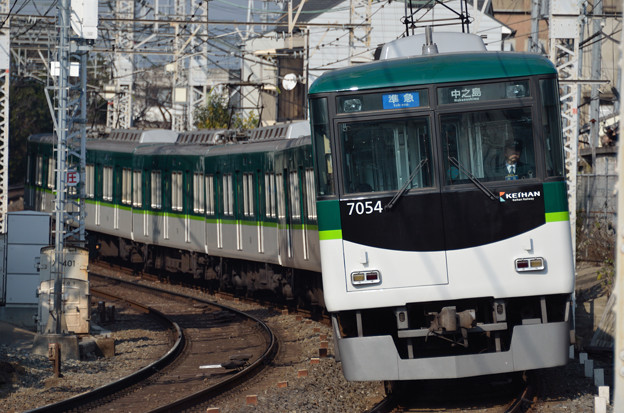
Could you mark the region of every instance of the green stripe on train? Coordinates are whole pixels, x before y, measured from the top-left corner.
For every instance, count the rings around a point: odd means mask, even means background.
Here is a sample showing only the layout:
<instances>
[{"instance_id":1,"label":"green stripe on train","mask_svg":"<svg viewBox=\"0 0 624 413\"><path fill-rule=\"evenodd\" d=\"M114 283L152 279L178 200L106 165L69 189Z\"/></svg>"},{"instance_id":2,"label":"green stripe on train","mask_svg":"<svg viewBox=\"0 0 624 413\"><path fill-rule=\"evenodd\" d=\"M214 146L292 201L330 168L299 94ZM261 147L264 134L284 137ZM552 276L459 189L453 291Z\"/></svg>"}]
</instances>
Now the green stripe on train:
<instances>
[{"instance_id":1,"label":"green stripe on train","mask_svg":"<svg viewBox=\"0 0 624 413\"><path fill-rule=\"evenodd\" d=\"M330 230L328 231L319 231L319 240L322 241L327 240L342 239L342 230Z\"/></svg>"},{"instance_id":2,"label":"green stripe on train","mask_svg":"<svg viewBox=\"0 0 624 413\"><path fill-rule=\"evenodd\" d=\"M562 212L545 213L545 220L547 223L550 222L569 221L569 213L566 211Z\"/></svg>"}]
</instances>

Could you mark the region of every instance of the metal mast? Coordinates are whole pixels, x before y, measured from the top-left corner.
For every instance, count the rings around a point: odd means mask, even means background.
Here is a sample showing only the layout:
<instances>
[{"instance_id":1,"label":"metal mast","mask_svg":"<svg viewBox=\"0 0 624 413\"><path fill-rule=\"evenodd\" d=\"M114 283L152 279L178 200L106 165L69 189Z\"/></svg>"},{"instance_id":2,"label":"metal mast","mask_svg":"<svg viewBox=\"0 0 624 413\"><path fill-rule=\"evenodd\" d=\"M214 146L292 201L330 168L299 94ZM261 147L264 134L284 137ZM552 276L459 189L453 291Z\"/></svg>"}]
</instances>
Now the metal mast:
<instances>
[{"instance_id":1,"label":"metal mast","mask_svg":"<svg viewBox=\"0 0 624 413\"><path fill-rule=\"evenodd\" d=\"M184 67L185 66L182 54L184 49L188 43L184 41L180 23L174 23L174 42L173 46L174 50L173 61L170 67L173 72L172 97L172 102L171 129L177 131L182 131L187 129L186 114L188 100L187 85ZM185 0L175 0L175 18L181 21L186 21L186 13ZM185 30L187 25L183 25Z\"/></svg>"},{"instance_id":2,"label":"metal mast","mask_svg":"<svg viewBox=\"0 0 624 413\"><path fill-rule=\"evenodd\" d=\"M0 31L0 233L6 233L6 214L8 210L8 181L9 159L8 151L9 147L9 78L10 60L9 56L10 34L9 0L2 0L0 3L0 12L7 16L3 26Z\"/></svg>"},{"instance_id":3,"label":"metal mast","mask_svg":"<svg viewBox=\"0 0 624 413\"><path fill-rule=\"evenodd\" d=\"M190 59L188 79L189 83L188 120L187 129L193 129L195 122L195 111L206 104L210 89L208 85L209 81L208 70L208 44L206 40L208 37L208 2L200 0L193 0L192 8L195 12L195 17L198 23L192 25L192 33L190 41L192 55Z\"/></svg>"},{"instance_id":4,"label":"metal mast","mask_svg":"<svg viewBox=\"0 0 624 413\"><path fill-rule=\"evenodd\" d=\"M616 186L618 206L617 211L616 248L616 273L614 290L615 300L614 310L615 314L614 359L614 411L622 411L624 408L624 323L621 321L624 316L624 147L620 141L618 150L617 163L617 170L618 180ZM624 34L620 34L620 58L619 63L620 69L624 64ZM624 105L620 105L618 113L621 119L624 119ZM619 82L622 78L622 71L619 74Z\"/></svg>"},{"instance_id":5,"label":"metal mast","mask_svg":"<svg viewBox=\"0 0 624 413\"><path fill-rule=\"evenodd\" d=\"M574 255L576 259L576 209L578 138L578 99L580 86L577 82L579 78L579 8L577 0L552 0L550 7L550 50L549 57L558 70L560 83L564 142L567 185L570 214L570 226Z\"/></svg>"},{"instance_id":6,"label":"metal mast","mask_svg":"<svg viewBox=\"0 0 624 413\"><path fill-rule=\"evenodd\" d=\"M89 47L76 41L70 42L70 19L71 5L70 0L60 0L57 26L59 35L56 55L57 61L52 64L52 77L54 84L55 97L53 110L55 114L56 154L55 221L55 251L52 272L54 279L54 313L49 322L55 322L54 329L48 329L58 335L68 332L62 314L62 293L63 277L65 269L64 258L66 248L70 246L85 247L84 208L85 147L86 129L86 64ZM73 69L78 69L78 73L74 73L76 79L73 84L70 76ZM72 57L72 47L75 51Z\"/></svg>"},{"instance_id":7,"label":"metal mast","mask_svg":"<svg viewBox=\"0 0 624 413\"><path fill-rule=\"evenodd\" d=\"M371 0L350 0L350 5L349 24L356 26L349 28L349 52L348 61L349 65L356 63L362 63L371 61L372 54L367 52L370 48L371 28L370 24L371 18Z\"/></svg>"},{"instance_id":8,"label":"metal mast","mask_svg":"<svg viewBox=\"0 0 624 413\"><path fill-rule=\"evenodd\" d=\"M134 18L134 1L128 0L116 0L115 17L120 20L118 29L115 33L115 50L113 60L113 83L111 86L111 95L108 103L107 114L107 129L126 129L131 127L133 111L132 106L133 82L133 64L134 59L133 54L121 52L133 49L134 45L133 23L131 22Z\"/></svg>"}]
</instances>

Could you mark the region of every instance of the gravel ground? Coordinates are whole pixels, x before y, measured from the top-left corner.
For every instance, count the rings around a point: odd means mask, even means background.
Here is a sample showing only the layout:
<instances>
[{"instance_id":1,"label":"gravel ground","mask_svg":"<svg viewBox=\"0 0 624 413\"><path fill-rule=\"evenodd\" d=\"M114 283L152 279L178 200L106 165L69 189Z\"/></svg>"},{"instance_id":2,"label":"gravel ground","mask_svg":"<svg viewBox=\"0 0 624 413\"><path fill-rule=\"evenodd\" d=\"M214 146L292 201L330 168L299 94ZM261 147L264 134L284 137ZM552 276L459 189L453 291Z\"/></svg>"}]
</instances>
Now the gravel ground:
<instances>
[{"instance_id":1,"label":"gravel ground","mask_svg":"<svg viewBox=\"0 0 624 413\"><path fill-rule=\"evenodd\" d=\"M365 411L384 397L382 382L350 383L344 380L339 364L335 361L330 327L294 315L263 309L258 306L230 300L217 300L226 305L253 312L275 329L282 338L279 353L274 363L235 393L218 397L202 408L215 406L222 412L358 412ZM45 405L97 387L124 376L148 364L165 352L166 335L164 331L142 329L137 323L140 318L130 310L118 309L116 323L104 327L110 330L116 344L116 357L109 359L97 358L81 361L64 360L62 367L63 378L53 378L51 364L47 357L33 355L26 349L10 345L0 345L0 412L20 412ZM570 412L593 412L597 390L592 381L584 377L583 365L578 364L578 356L566 366L538 372L544 387L535 411L541 413ZM607 384L612 381L611 358L594 359L596 367L604 367ZM329 357L318 358L322 341L327 341ZM256 396L257 402L248 404L248 396ZM202 371L197 374L219 374Z\"/></svg>"}]
</instances>

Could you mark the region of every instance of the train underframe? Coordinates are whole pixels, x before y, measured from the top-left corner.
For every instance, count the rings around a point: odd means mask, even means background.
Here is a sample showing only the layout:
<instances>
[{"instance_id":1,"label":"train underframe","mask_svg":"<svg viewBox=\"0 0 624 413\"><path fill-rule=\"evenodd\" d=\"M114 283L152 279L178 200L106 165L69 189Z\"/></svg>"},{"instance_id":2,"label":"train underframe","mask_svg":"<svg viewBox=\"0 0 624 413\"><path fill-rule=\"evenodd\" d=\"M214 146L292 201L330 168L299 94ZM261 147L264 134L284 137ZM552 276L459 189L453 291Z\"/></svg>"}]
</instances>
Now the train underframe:
<instances>
[{"instance_id":1,"label":"train underframe","mask_svg":"<svg viewBox=\"0 0 624 413\"><path fill-rule=\"evenodd\" d=\"M413 380L443 378L454 378L528 370L562 365L567 362L570 333L569 324L570 298L568 294L496 299L489 297L439 302L414 303L399 307L340 312L332 315L335 337L345 376L349 380Z\"/></svg>"},{"instance_id":2,"label":"train underframe","mask_svg":"<svg viewBox=\"0 0 624 413\"><path fill-rule=\"evenodd\" d=\"M135 270L155 274L172 282L184 282L204 287L212 291L225 291L240 295L265 296L269 299L318 311L324 307L321 274L305 270L283 267L279 265L210 255L198 252L135 242L127 239L100 233L90 232L88 242L91 259L100 259L116 264L130 267Z\"/></svg>"}]
</instances>

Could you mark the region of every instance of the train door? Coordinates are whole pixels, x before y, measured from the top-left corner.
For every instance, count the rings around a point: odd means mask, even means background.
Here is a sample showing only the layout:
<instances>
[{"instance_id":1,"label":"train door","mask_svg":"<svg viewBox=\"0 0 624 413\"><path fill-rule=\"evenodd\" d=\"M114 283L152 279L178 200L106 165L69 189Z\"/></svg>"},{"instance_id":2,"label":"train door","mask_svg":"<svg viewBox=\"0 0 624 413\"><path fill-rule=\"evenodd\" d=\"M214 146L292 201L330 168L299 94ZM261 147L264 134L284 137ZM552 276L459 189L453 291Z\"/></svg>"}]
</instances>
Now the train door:
<instances>
[{"instance_id":1,"label":"train door","mask_svg":"<svg viewBox=\"0 0 624 413\"><path fill-rule=\"evenodd\" d=\"M209 236L213 233L217 233L218 223L218 219L216 219L215 200L215 179L213 174L205 174L205 197L206 201L205 210L206 215L205 222L206 253L208 253L211 247L217 244L215 239ZM215 229L211 228L214 224Z\"/></svg>"},{"instance_id":2,"label":"train door","mask_svg":"<svg viewBox=\"0 0 624 413\"><path fill-rule=\"evenodd\" d=\"M278 217L278 252L280 265L284 265L292 258L292 238L287 199L288 195L287 184L287 176L288 172L286 168L281 172L276 174L276 185Z\"/></svg>"},{"instance_id":3,"label":"train door","mask_svg":"<svg viewBox=\"0 0 624 413\"><path fill-rule=\"evenodd\" d=\"M235 221L236 233L236 248L238 251L242 251L243 247L242 220L240 219L243 214L241 210L244 203L242 193L243 192L242 187L242 171L238 171L233 175L234 179L234 200L236 217Z\"/></svg>"},{"instance_id":4,"label":"train door","mask_svg":"<svg viewBox=\"0 0 624 413\"><path fill-rule=\"evenodd\" d=\"M289 215L291 226L291 246L292 254L295 259L301 258L305 259L306 255L306 233L304 225L304 218L302 212L302 187L301 177L298 169L296 168L289 172L289 185L288 189L289 209L290 214Z\"/></svg>"},{"instance_id":5,"label":"train door","mask_svg":"<svg viewBox=\"0 0 624 413\"><path fill-rule=\"evenodd\" d=\"M316 224L317 224L316 201L314 181L314 171L311 167L304 170L304 188L302 192L304 196L305 213L304 218L304 260L310 260L310 240L313 239L313 233L318 232Z\"/></svg>"}]
</instances>

